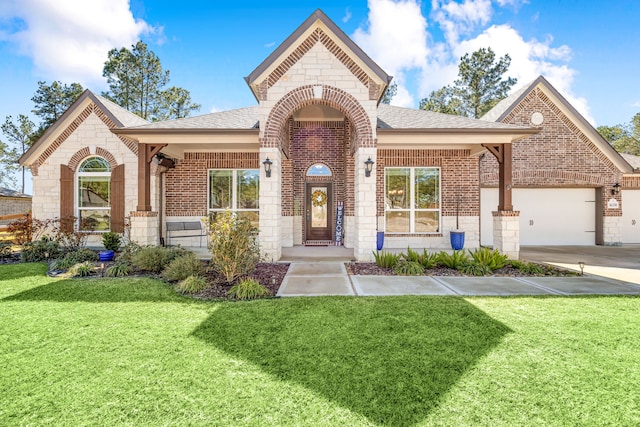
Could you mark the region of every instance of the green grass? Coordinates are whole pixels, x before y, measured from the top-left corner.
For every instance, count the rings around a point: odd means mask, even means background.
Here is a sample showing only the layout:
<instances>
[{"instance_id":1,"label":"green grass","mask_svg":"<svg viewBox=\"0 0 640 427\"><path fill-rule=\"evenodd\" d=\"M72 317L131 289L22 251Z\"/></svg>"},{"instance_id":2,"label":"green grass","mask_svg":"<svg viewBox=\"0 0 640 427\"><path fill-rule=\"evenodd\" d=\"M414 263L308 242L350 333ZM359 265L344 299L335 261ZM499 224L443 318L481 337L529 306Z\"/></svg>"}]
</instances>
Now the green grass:
<instances>
[{"instance_id":1,"label":"green grass","mask_svg":"<svg viewBox=\"0 0 640 427\"><path fill-rule=\"evenodd\" d=\"M594 425L631 426L640 424L640 297L583 297L469 298L447 297L318 298L271 299L247 302L197 302L175 293L171 287L157 280L137 278L59 280L46 277L44 264L0 265L0 425L168 425L433 426Z\"/></svg>"}]
</instances>

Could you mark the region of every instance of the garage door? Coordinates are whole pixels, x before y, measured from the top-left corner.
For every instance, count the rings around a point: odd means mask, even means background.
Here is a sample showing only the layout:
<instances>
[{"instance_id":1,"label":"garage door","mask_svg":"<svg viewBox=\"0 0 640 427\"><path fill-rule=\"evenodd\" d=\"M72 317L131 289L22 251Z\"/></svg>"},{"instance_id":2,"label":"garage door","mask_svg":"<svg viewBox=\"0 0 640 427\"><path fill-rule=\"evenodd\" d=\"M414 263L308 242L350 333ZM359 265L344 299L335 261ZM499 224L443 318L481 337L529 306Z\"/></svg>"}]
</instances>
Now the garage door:
<instances>
[{"instance_id":1,"label":"garage door","mask_svg":"<svg viewBox=\"0 0 640 427\"><path fill-rule=\"evenodd\" d=\"M622 206L623 212L621 220L622 243L629 243L640 244L640 190L624 190L622 193Z\"/></svg>"},{"instance_id":2,"label":"garage door","mask_svg":"<svg viewBox=\"0 0 640 427\"><path fill-rule=\"evenodd\" d=\"M513 189L513 200L514 210L520 211L520 242L521 246L532 245L594 245L596 236L595 189ZM493 245L493 220L491 212L497 209L498 199L498 190L494 188L481 189L481 244L486 245Z\"/></svg>"}]
</instances>

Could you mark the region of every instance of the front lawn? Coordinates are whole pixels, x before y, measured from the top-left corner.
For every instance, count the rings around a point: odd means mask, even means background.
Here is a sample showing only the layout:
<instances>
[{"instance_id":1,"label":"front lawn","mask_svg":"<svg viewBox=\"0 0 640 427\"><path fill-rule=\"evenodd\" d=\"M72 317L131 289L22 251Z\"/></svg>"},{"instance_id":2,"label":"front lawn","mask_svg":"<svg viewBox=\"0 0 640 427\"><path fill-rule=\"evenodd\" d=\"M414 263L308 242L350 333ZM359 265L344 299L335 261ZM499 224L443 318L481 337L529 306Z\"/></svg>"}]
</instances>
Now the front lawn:
<instances>
[{"instance_id":1,"label":"front lawn","mask_svg":"<svg viewBox=\"0 0 640 427\"><path fill-rule=\"evenodd\" d=\"M204 302L181 296L162 281L145 278L103 279L54 279L46 276L44 264L0 265L0 425L203 425L399 426L625 425L640 425L640 297L548 297L470 298L448 297L311 298L272 299L247 302Z\"/></svg>"}]
</instances>

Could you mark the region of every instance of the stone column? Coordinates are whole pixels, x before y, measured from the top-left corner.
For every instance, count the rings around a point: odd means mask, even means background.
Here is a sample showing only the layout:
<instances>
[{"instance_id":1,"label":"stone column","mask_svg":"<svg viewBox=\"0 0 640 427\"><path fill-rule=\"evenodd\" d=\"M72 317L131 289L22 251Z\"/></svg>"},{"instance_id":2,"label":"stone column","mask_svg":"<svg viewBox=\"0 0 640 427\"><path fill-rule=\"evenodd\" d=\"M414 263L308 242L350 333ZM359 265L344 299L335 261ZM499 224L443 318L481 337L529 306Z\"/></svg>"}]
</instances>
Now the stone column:
<instances>
[{"instance_id":1,"label":"stone column","mask_svg":"<svg viewBox=\"0 0 640 427\"><path fill-rule=\"evenodd\" d=\"M130 213L130 240L141 245L159 245L159 219L158 212L150 211L134 211Z\"/></svg>"},{"instance_id":2,"label":"stone column","mask_svg":"<svg viewBox=\"0 0 640 427\"><path fill-rule=\"evenodd\" d=\"M281 190L281 151L277 148L268 148L262 147L260 150L260 167L261 171L260 180L259 205L260 205L259 229L259 241L261 252L268 261L276 261L280 259L282 243L281 240L282 223L281 216L282 211ZM267 157L272 161L271 170L271 176L267 177L262 163Z\"/></svg>"},{"instance_id":3,"label":"stone column","mask_svg":"<svg viewBox=\"0 0 640 427\"><path fill-rule=\"evenodd\" d=\"M520 240L519 237L519 211L493 211L493 244L494 248L505 254L511 259L519 259Z\"/></svg>"},{"instance_id":4,"label":"stone column","mask_svg":"<svg viewBox=\"0 0 640 427\"><path fill-rule=\"evenodd\" d=\"M355 167L354 206L355 211L354 250L354 255L358 261L370 261L373 257L372 253L376 250L376 228L377 224L376 193L376 164L374 163L370 177L365 177L365 162L369 157L376 163L376 148L359 148L354 155Z\"/></svg>"},{"instance_id":5,"label":"stone column","mask_svg":"<svg viewBox=\"0 0 640 427\"><path fill-rule=\"evenodd\" d=\"M621 246L622 237L621 232L621 216L603 216L603 237L605 246Z\"/></svg>"}]
</instances>

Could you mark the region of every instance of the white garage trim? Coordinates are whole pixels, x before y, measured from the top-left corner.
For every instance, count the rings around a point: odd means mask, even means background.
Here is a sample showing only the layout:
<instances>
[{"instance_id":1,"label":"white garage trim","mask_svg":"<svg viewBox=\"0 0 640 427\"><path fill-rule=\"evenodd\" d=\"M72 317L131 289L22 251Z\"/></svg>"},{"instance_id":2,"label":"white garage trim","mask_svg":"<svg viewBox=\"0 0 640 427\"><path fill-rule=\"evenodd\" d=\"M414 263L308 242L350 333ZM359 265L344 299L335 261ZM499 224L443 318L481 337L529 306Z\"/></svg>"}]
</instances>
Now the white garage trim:
<instances>
[{"instance_id":1,"label":"white garage trim","mask_svg":"<svg viewBox=\"0 0 640 427\"><path fill-rule=\"evenodd\" d=\"M514 189L512 194L514 210L520 211L520 246L535 245L594 245L596 241L596 194L594 188L580 188L576 189ZM482 188L481 193L481 244L493 246L492 216L491 212L497 209L498 199L498 188Z\"/></svg>"}]
</instances>

